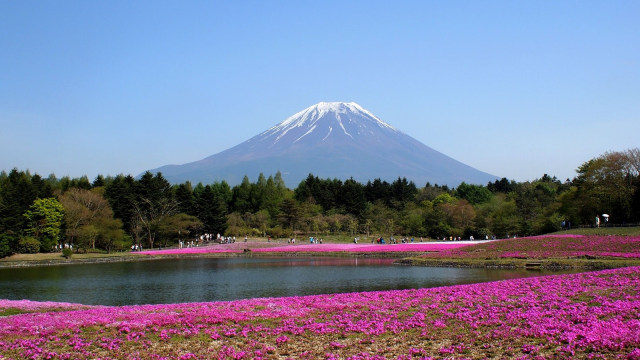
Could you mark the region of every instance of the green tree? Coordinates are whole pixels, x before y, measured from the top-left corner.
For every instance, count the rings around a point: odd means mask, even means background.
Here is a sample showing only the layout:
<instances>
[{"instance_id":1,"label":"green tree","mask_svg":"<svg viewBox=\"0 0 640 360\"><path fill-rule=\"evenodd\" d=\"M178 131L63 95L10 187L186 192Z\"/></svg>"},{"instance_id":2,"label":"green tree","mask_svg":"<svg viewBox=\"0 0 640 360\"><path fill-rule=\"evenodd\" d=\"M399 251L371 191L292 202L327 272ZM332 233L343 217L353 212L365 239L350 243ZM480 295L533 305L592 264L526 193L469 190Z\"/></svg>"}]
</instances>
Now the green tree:
<instances>
[{"instance_id":1,"label":"green tree","mask_svg":"<svg viewBox=\"0 0 640 360\"><path fill-rule=\"evenodd\" d=\"M462 182L456 190L456 197L466 200L473 205L481 204L487 202L491 199L492 195L490 191L486 187L477 185L469 184Z\"/></svg>"},{"instance_id":2,"label":"green tree","mask_svg":"<svg viewBox=\"0 0 640 360\"><path fill-rule=\"evenodd\" d=\"M197 212L195 204L195 198L192 187L191 183L188 181L183 184L178 185L175 189L175 197L177 204L177 208L179 212L184 214L195 215Z\"/></svg>"},{"instance_id":3,"label":"green tree","mask_svg":"<svg viewBox=\"0 0 640 360\"><path fill-rule=\"evenodd\" d=\"M346 213L351 214L357 218L361 218L366 208L366 201L364 187L360 184L351 178L346 180L341 188L339 196L340 202Z\"/></svg>"},{"instance_id":4,"label":"green tree","mask_svg":"<svg viewBox=\"0 0 640 360\"><path fill-rule=\"evenodd\" d=\"M146 172L135 185L135 197L133 203L135 211L137 225L146 239L149 248L153 248L160 225L164 218L176 214L178 205L174 198L171 186L159 171L154 177L150 172Z\"/></svg>"},{"instance_id":5,"label":"green tree","mask_svg":"<svg viewBox=\"0 0 640 360\"><path fill-rule=\"evenodd\" d=\"M16 240L26 227L27 220L23 215L29 208L37 198L47 198L52 196L51 187L37 175L31 176L28 172L24 172L14 169L7 175L6 173L0 180L0 233L4 233L11 234Z\"/></svg>"},{"instance_id":6,"label":"green tree","mask_svg":"<svg viewBox=\"0 0 640 360\"><path fill-rule=\"evenodd\" d=\"M176 243L180 240L193 238L202 230L203 224L197 217L182 213L166 217L159 225L159 236L162 246L167 246L172 243Z\"/></svg>"},{"instance_id":7,"label":"green tree","mask_svg":"<svg viewBox=\"0 0 640 360\"><path fill-rule=\"evenodd\" d=\"M105 186L105 196L109 203L114 213L114 216L122 221L124 230L132 234L136 217L135 194L136 180L130 175L126 176L122 175L117 175L111 183Z\"/></svg>"},{"instance_id":8,"label":"green tree","mask_svg":"<svg viewBox=\"0 0 640 360\"><path fill-rule=\"evenodd\" d=\"M400 224L401 228L401 232L407 235L418 236L426 236L427 234L426 230L424 226L424 214L423 210L416 205L411 202L404 210L402 215Z\"/></svg>"},{"instance_id":9,"label":"green tree","mask_svg":"<svg viewBox=\"0 0 640 360\"><path fill-rule=\"evenodd\" d=\"M255 212L251 205L251 188L252 186L248 177L245 175L240 185L235 186L232 190L232 194L231 209L237 212L242 213Z\"/></svg>"},{"instance_id":10,"label":"green tree","mask_svg":"<svg viewBox=\"0 0 640 360\"><path fill-rule=\"evenodd\" d=\"M577 186L577 193L575 199L581 209L580 214L583 223L592 223L595 216L605 213L610 214L613 221L624 222L632 220L633 200L636 192L635 181L638 177L638 166L636 156L640 150L633 149L625 152L609 152L583 163L578 169L578 176L574 179L573 185Z\"/></svg>"},{"instance_id":11,"label":"green tree","mask_svg":"<svg viewBox=\"0 0 640 360\"><path fill-rule=\"evenodd\" d=\"M99 187L104 187L106 183L103 175L99 174L100 175L97 175L93 182L91 186L94 188Z\"/></svg>"},{"instance_id":12,"label":"green tree","mask_svg":"<svg viewBox=\"0 0 640 360\"><path fill-rule=\"evenodd\" d=\"M516 204L514 200L501 199L497 203L489 221L490 229L493 233L499 237L510 236L518 233L520 227L519 223L521 219L518 215L518 212Z\"/></svg>"},{"instance_id":13,"label":"green tree","mask_svg":"<svg viewBox=\"0 0 640 360\"><path fill-rule=\"evenodd\" d=\"M224 199L212 189L211 185L206 185L196 201L198 210L197 217L203 224L203 231L212 234L224 234L227 227L226 217L227 209Z\"/></svg>"},{"instance_id":14,"label":"green tree","mask_svg":"<svg viewBox=\"0 0 640 360\"><path fill-rule=\"evenodd\" d=\"M64 216L64 207L56 198L46 198L44 199L36 199L29 209L25 212L24 216L27 220L27 225L26 232L40 242L40 251L45 252L52 251L55 245L59 242L62 228L62 223Z\"/></svg>"},{"instance_id":15,"label":"green tree","mask_svg":"<svg viewBox=\"0 0 640 360\"><path fill-rule=\"evenodd\" d=\"M15 248L12 244L16 241L15 237L5 233L6 234L0 234L0 258L1 258L12 255L13 251L12 249Z\"/></svg>"},{"instance_id":16,"label":"green tree","mask_svg":"<svg viewBox=\"0 0 640 360\"><path fill-rule=\"evenodd\" d=\"M418 192L416 187L414 183L409 181L405 178L399 178L391 184L392 203L391 204L396 210L400 210L404 208L407 203L414 200Z\"/></svg>"},{"instance_id":17,"label":"green tree","mask_svg":"<svg viewBox=\"0 0 640 360\"><path fill-rule=\"evenodd\" d=\"M83 240L90 239L88 243L82 242L78 243L76 247L78 249L83 246L96 249L96 240L100 234L98 230L101 227L97 225L113 218L113 212L110 207L108 202L102 195L102 188L95 188L91 190L87 190L78 188L72 188L60 196L60 201L65 210L65 218L67 241L70 244L75 244L75 240L79 237L81 231L84 235ZM95 237L86 235L95 233Z\"/></svg>"},{"instance_id":18,"label":"green tree","mask_svg":"<svg viewBox=\"0 0 640 360\"><path fill-rule=\"evenodd\" d=\"M300 221L300 211L299 207L297 203L294 199L285 199L282 203L281 207L280 218L281 222L284 226L289 228L294 231L296 230L297 226Z\"/></svg>"},{"instance_id":19,"label":"green tree","mask_svg":"<svg viewBox=\"0 0 640 360\"><path fill-rule=\"evenodd\" d=\"M132 245L122 228L123 225L120 219L106 217L99 220L95 225L98 230L98 236L96 240L97 246L108 251L109 253L115 250L123 250L127 249Z\"/></svg>"}]
</instances>

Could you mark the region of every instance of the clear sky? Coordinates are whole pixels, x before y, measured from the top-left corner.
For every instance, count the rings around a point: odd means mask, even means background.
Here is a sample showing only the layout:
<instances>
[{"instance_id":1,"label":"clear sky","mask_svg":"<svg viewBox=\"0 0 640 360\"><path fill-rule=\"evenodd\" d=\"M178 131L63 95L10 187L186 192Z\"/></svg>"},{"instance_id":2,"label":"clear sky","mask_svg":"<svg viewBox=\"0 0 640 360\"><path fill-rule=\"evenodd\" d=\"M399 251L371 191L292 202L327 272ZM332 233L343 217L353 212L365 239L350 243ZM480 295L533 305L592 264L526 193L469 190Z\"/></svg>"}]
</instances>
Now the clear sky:
<instances>
[{"instance_id":1,"label":"clear sky","mask_svg":"<svg viewBox=\"0 0 640 360\"><path fill-rule=\"evenodd\" d=\"M180 1L0 1L0 171L14 168L61 177L133 174L164 165L196 161L247 140L297 112L320 101L355 101L389 124L433 148L482 171L520 181L532 180L546 173L563 179L572 178L578 165L607 151L618 151L640 146L640 1Z\"/></svg>"}]
</instances>

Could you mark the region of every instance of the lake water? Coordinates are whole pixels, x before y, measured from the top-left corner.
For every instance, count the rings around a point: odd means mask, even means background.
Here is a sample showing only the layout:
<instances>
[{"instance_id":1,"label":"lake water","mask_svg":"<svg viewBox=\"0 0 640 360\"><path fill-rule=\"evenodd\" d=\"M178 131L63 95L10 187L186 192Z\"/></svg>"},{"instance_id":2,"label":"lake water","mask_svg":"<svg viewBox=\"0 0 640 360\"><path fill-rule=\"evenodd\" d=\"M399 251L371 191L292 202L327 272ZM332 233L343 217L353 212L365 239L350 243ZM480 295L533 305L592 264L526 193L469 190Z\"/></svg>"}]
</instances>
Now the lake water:
<instances>
[{"instance_id":1,"label":"lake water","mask_svg":"<svg viewBox=\"0 0 640 360\"><path fill-rule=\"evenodd\" d=\"M542 271L422 267L393 265L393 259L335 258L300 258L296 257L280 258L240 258L189 258L118 263L90 264L0 269L0 298L17 300L22 299L68 302L97 305L161 304L166 303L201 302L262 297L273 297L431 287L482 282L550 274Z\"/></svg>"}]
</instances>

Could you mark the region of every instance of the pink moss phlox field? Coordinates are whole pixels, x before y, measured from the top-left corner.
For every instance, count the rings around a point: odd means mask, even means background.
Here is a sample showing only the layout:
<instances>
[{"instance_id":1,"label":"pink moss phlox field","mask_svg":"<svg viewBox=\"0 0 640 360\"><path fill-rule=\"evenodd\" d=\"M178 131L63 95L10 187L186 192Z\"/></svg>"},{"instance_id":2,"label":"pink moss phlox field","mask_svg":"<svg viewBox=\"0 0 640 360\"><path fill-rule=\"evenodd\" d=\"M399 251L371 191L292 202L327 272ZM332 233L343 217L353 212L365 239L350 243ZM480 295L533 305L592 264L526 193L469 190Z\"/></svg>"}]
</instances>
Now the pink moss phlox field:
<instances>
[{"instance_id":1,"label":"pink moss phlox field","mask_svg":"<svg viewBox=\"0 0 640 360\"><path fill-rule=\"evenodd\" d=\"M640 352L640 266L612 270L575 274L546 276L439 288L277 298L266 298L223 302L115 307L96 307L71 311L13 315L0 318L0 358L17 359L268 359L276 358L331 359L494 358L540 359L544 358L637 359Z\"/></svg>"},{"instance_id":2,"label":"pink moss phlox field","mask_svg":"<svg viewBox=\"0 0 640 360\"><path fill-rule=\"evenodd\" d=\"M412 244L383 244L379 245L361 244L315 244L289 245L267 248L252 249L255 252L347 252L364 253L387 252L435 252L469 246L469 244L454 244L420 243L414 243Z\"/></svg>"},{"instance_id":3,"label":"pink moss phlox field","mask_svg":"<svg viewBox=\"0 0 640 360\"><path fill-rule=\"evenodd\" d=\"M432 258L530 258L536 259L549 258L591 257L614 258L640 258L640 236L594 236L572 235L548 235L542 236L499 240L458 249L448 250L423 255L423 257Z\"/></svg>"},{"instance_id":4,"label":"pink moss phlox field","mask_svg":"<svg viewBox=\"0 0 640 360\"><path fill-rule=\"evenodd\" d=\"M136 254L149 255L201 254L212 253L241 253L246 249L256 252L268 253L271 252L277 253L288 252L339 252L362 253L399 252L436 252L445 250L454 249L470 245L465 243L455 244L422 243L400 244L383 244L379 245L363 244L290 244L241 243L236 243L232 244L227 244L177 249L151 250L136 252Z\"/></svg>"},{"instance_id":5,"label":"pink moss phlox field","mask_svg":"<svg viewBox=\"0 0 640 360\"><path fill-rule=\"evenodd\" d=\"M177 249L151 250L136 252L136 254L147 255L165 255L188 254L195 254L218 253L239 253L242 251L231 249L225 249L210 246L206 247L197 247Z\"/></svg>"}]
</instances>

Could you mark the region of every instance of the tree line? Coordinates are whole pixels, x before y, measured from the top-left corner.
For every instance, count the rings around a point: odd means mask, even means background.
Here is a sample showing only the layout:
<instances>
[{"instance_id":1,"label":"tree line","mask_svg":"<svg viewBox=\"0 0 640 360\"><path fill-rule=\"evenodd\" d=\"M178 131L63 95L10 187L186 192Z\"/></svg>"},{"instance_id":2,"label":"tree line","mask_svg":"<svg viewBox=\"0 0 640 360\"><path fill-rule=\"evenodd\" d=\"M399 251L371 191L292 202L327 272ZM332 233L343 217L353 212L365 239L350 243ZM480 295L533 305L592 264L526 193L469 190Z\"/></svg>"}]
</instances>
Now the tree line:
<instances>
[{"instance_id":1,"label":"tree line","mask_svg":"<svg viewBox=\"0 0 640 360\"><path fill-rule=\"evenodd\" d=\"M0 173L0 257L16 253L50 252L67 245L77 251L115 251L129 249L133 243L148 248L171 246L181 240L189 241L202 234L237 236L270 236L275 238L330 234L378 236L406 236L427 238L470 237L476 238L535 235L559 230L561 226L593 224L597 215L608 214L611 223L639 223L640 217L640 150L636 148L619 152L609 152L583 163L577 170L577 177L563 182L546 174L534 181L518 182L504 178L484 185L461 184L455 188L428 183L421 187L401 176L392 182L375 179L364 184L354 180L322 179L311 174L293 189L286 187L280 173L267 177L262 174L253 183L246 175L240 184L232 187L224 181L192 186L190 182L172 185L159 173L146 173L137 179L130 175L98 176L91 183L87 177L75 178L50 176L46 178L17 169Z\"/></svg>"}]
</instances>

